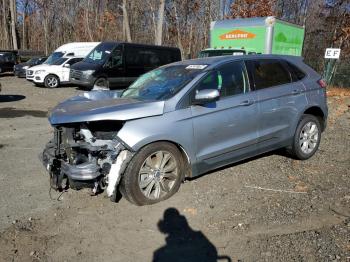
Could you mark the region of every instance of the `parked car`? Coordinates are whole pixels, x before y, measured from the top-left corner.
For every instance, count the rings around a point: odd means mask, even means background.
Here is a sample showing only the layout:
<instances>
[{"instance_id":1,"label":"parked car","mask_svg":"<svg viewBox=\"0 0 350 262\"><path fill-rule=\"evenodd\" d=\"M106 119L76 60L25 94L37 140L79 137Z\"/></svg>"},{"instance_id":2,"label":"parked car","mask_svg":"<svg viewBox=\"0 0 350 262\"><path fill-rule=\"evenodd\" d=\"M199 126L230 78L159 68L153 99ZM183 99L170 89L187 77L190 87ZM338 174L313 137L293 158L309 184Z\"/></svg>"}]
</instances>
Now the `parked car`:
<instances>
[{"instance_id":1,"label":"parked car","mask_svg":"<svg viewBox=\"0 0 350 262\"><path fill-rule=\"evenodd\" d=\"M326 100L325 84L318 73L308 66L298 57L274 55L253 55L216 57L184 61L164 66L147 73L142 76L123 92L108 91L102 92L94 91L85 93L67 100L54 108L50 115L49 120L54 129L54 139L49 142L43 152L42 161L50 175L52 187L59 190L69 186L73 188L92 187L94 193L106 187L107 195L114 199L118 190L132 203L139 205L152 204L168 198L176 192L185 177L194 177L235 162L269 151L286 147L294 157L303 160L307 159L314 155L320 144L321 132L325 130L328 112Z\"/></svg>"},{"instance_id":2,"label":"parked car","mask_svg":"<svg viewBox=\"0 0 350 262\"><path fill-rule=\"evenodd\" d=\"M181 60L181 54L178 48L137 44L132 43L102 42L81 62L74 65L71 69L70 81L75 84L89 89L93 88L98 89L107 89L121 87L125 87L129 85L141 75L160 66Z\"/></svg>"},{"instance_id":3,"label":"parked car","mask_svg":"<svg viewBox=\"0 0 350 262\"><path fill-rule=\"evenodd\" d=\"M27 69L27 75L32 75L34 84L39 86L43 85L48 88L56 88L63 84L68 84L69 80L70 66L82 60L82 57L63 57L56 60L50 64L44 64Z\"/></svg>"},{"instance_id":4,"label":"parked car","mask_svg":"<svg viewBox=\"0 0 350 262\"><path fill-rule=\"evenodd\" d=\"M43 57L36 57L32 58L27 61L23 63L20 63L16 65L14 65L14 75L21 78L25 78L26 76L26 71L27 69L37 65L39 65L45 62L47 58L46 56L41 56Z\"/></svg>"},{"instance_id":5,"label":"parked car","mask_svg":"<svg viewBox=\"0 0 350 262\"><path fill-rule=\"evenodd\" d=\"M12 72L13 70L14 65L17 63L17 51L1 51L0 49L0 73L7 72Z\"/></svg>"},{"instance_id":6,"label":"parked car","mask_svg":"<svg viewBox=\"0 0 350 262\"><path fill-rule=\"evenodd\" d=\"M92 51L99 43L100 42L74 42L66 44L65 44L56 49L47 59L44 63L49 65L54 63L57 59L67 57L73 57L71 56L80 57L84 57ZM33 69L27 71L26 74L26 79L29 81L33 81L34 75L33 76L34 71L39 70L35 67L31 68Z\"/></svg>"}]
</instances>

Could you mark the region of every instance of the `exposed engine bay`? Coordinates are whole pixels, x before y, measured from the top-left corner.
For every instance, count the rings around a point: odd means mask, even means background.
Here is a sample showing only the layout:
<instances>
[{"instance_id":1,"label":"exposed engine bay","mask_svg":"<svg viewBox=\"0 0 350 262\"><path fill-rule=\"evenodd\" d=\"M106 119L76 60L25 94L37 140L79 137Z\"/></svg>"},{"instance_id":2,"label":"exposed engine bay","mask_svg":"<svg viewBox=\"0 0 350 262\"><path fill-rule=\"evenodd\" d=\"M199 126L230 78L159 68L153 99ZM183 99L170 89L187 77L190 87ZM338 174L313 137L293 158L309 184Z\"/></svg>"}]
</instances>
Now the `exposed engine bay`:
<instances>
[{"instance_id":1,"label":"exposed engine bay","mask_svg":"<svg viewBox=\"0 0 350 262\"><path fill-rule=\"evenodd\" d=\"M91 188L91 194L94 195L100 193L106 189L107 195L112 198L115 198L119 181L127 165L131 159L134 153L124 145L117 135L124 123L121 121L97 121L95 122L78 123L54 126L54 137L46 146L42 154L42 162L49 173L51 188L60 191L70 188L78 190L84 188Z\"/></svg>"}]
</instances>

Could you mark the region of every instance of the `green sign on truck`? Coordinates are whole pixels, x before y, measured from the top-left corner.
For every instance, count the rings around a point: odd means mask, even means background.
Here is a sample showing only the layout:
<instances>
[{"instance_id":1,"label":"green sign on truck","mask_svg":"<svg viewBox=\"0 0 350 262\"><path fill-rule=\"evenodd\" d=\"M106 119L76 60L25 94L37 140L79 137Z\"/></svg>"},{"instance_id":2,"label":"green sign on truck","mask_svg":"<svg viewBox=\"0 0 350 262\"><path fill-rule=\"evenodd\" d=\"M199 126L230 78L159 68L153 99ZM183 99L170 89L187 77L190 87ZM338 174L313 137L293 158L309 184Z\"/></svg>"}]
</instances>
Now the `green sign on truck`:
<instances>
[{"instance_id":1,"label":"green sign on truck","mask_svg":"<svg viewBox=\"0 0 350 262\"><path fill-rule=\"evenodd\" d=\"M261 17L259 18L248 18L229 20L215 21L211 23L210 34L210 48L201 51L199 56L204 57L226 55L255 54L279 54L300 56L302 52L305 31L303 27L280 20L274 17Z\"/></svg>"}]
</instances>

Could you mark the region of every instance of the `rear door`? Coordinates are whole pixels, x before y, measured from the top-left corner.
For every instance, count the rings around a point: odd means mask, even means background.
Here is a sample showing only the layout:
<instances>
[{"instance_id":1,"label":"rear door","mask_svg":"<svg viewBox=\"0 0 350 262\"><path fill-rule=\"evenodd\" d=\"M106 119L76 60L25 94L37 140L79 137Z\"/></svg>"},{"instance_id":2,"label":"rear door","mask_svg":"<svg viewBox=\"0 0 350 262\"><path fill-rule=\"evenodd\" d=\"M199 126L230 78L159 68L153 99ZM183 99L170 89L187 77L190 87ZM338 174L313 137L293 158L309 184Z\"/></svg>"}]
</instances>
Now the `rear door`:
<instances>
[{"instance_id":1,"label":"rear door","mask_svg":"<svg viewBox=\"0 0 350 262\"><path fill-rule=\"evenodd\" d=\"M194 142L198 164L197 168L200 173L245 158L254 154L256 150L257 136L257 105L255 101L254 93L250 93L249 83L244 63L241 61L236 61L224 65L215 70L208 73L195 88L192 95L193 98L195 93L203 89L218 89L221 94L220 100L214 103L203 105L192 105L191 108L193 120Z\"/></svg>"},{"instance_id":2,"label":"rear door","mask_svg":"<svg viewBox=\"0 0 350 262\"><path fill-rule=\"evenodd\" d=\"M302 104L305 99L305 89L301 82L293 82L292 76L288 69L284 65L285 61L278 59L259 59L257 60L247 60L247 65L251 81L254 85L254 92L256 95L259 113L258 142L260 151L266 151L273 148L287 145L295 131L291 129L300 111L298 105Z\"/></svg>"}]
</instances>

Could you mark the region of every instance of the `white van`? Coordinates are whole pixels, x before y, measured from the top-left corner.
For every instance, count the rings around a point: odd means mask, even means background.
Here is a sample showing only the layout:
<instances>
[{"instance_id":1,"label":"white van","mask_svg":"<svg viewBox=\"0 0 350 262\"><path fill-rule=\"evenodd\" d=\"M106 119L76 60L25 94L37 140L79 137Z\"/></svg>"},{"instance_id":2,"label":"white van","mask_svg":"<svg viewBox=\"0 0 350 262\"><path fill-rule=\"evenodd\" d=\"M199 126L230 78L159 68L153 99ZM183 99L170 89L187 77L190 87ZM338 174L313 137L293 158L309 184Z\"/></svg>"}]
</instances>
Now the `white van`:
<instances>
[{"instance_id":1,"label":"white van","mask_svg":"<svg viewBox=\"0 0 350 262\"><path fill-rule=\"evenodd\" d=\"M71 42L73 43L68 43L61 46L54 51L41 66L44 65L50 65L56 60L63 57L73 57L71 56L80 57L84 57L90 53L100 42ZM36 71L36 66L32 67L28 70L26 70L26 79L30 81L33 81L34 75L33 76L35 69Z\"/></svg>"}]
</instances>

